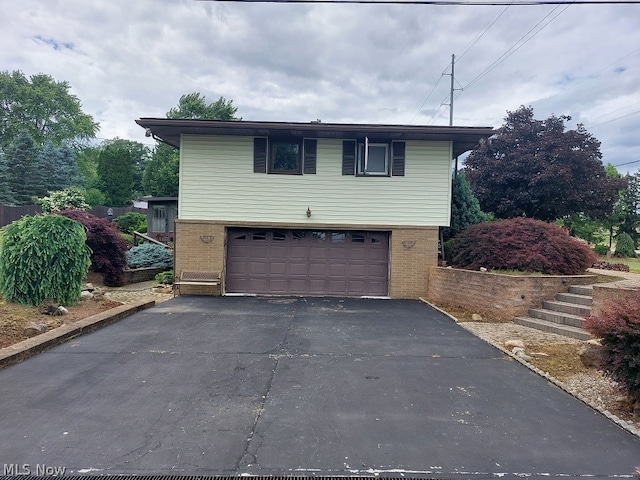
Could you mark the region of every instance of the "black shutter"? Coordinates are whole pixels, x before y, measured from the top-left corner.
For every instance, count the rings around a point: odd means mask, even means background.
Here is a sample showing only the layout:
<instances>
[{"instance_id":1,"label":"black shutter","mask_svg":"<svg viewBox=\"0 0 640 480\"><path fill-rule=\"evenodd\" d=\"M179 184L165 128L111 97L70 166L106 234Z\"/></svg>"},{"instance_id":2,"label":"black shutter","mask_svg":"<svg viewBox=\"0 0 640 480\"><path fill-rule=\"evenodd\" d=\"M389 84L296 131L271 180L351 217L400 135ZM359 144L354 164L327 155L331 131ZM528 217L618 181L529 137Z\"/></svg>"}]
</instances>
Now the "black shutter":
<instances>
[{"instance_id":1,"label":"black shutter","mask_svg":"<svg viewBox=\"0 0 640 480\"><path fill-rule=\"evenodd\" d=\"M303 174L316 174L317 145L317 140L313 139L304 139L304 159Z\"/></svg>"},{"instance_id":2,"label":"black shutter","mask_svg":"<svg viewBox=\"0 0 640 480\"><path fill-rule=\"evenodd\" d=\"M254 138L254 173L266 173L267 149L267 138Z\"/></svg>"},{"instance_id":3,"label":"black shutter","mask_svg":"<svg viewBox=\"0 0 640 480\"><path fill-rule=\"evenodd\" d=\"M392 153L393 157L392 168L392 176L405 176L405 142L392 142Z\"/></svg>"},{"instance_id":4,"label":"black shutter","mask_svg":"<svg viewBox=\"0 0 640 480\"><path fill-rule=\"evenodd\" d=\"M343 141L342 164L342 175L355 175L356 144L356 141L350 140Z\"/></svg>"}]
</instances>

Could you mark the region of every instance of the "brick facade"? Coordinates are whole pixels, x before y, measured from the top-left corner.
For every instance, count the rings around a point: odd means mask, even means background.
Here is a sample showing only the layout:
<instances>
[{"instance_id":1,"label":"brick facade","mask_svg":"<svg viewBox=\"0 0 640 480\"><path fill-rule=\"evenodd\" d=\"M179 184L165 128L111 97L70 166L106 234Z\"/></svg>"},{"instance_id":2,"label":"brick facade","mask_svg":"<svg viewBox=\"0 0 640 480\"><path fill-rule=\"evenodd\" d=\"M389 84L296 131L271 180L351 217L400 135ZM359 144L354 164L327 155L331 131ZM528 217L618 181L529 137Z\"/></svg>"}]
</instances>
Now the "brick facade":
<instances>
[{"instance_id":1,"label":"brick facade","mask_svg":"<svg viewBox=\"0 0 640 480\"><path fill-rule=\"evenodd\" d=\"M500 320L511 320L515 317L527 314L529 309L541 307L543 300L553 299L557 293L568 292L570 285L586 285L595 283L597 277L593 275L561 276L541 275L506 275L439 267L431 268L427 298L431 302L456 306Z\"/></svg>"},{"instance_id":2,"label":"brick facade","mask_svg":"<svg viewBox=\"0 0 640 480\"><path fill-rule=\"evenodd\" d=\"M417 299L426 295L430 268L437 266L438 227L429 228L415 229L408 228L398 229L392 229L390 251L390 298L408 298Z\"/></svg>"},{"instance_id":3,"label":"brick facade","mask_svg":"<svg viewBox=\"0 0 640 480\"><path fill-rule=\"evenodd\" d=\"M215 222L207 221L175 220L175 264L174 269L176 276L182 271L199 271L216 272L223 275L225 254L225 230L224 226ZM181 286L181 292L187 294L210 294L214 291L213 287L203 286ZM215 289L216 294L221 294L223 287Z\"/></svg>"},{"instance_id":4,"label":"brick facade","mask_svg":"<svg viewBox=\"0 0 640 480\"><path fill-rule=\"evenodd\" d=\"M391 231L390 244L390 264L389 291L392 298L418 298L426 296L429 268L437 265L437 247L438 227L426 228L402 228L376 229ZM272 227L287 228L282 225L269 225L241 224L227 225L220 222L200 220L176 220L175 267L176 276L183 270L219 272L224 280L226 251L226 227ZM181 291L186 294L211 294L215 291L210 287L182 286ZM332 228L346 230L345 226L315 226L311 228L325 229ZM224 284L214 293L219 294L224 292Z\"/></svg>"}]
</instances>

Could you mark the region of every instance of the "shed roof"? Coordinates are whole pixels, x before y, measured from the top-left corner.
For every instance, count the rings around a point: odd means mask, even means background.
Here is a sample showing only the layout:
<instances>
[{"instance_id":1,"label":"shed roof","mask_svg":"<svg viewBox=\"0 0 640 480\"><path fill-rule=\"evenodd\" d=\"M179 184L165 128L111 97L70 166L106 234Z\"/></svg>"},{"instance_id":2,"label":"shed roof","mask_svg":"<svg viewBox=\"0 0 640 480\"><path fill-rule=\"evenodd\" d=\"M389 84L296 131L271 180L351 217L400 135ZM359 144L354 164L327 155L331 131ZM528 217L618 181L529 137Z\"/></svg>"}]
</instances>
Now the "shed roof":
<instances>
[{"instance_id":1,"label":"shed roof","mask_svg":"<svg viewBox=\"0 0 640 480\"><path fill-rule=\"evenodd\" d=\"M158 140L173 146L179 148L181 135L232 135L257 137L266 136L320 138L351 139L388 139L401 141L408 140L453 141L453 155L457 156L474 148L481 139L490 137L494 132L492 127L427 126L368 124L348 124L313 122L226 121L189 119L141 118L135 122L147 130L147 136L152 136Z\"/></svg>"}]
</instances>

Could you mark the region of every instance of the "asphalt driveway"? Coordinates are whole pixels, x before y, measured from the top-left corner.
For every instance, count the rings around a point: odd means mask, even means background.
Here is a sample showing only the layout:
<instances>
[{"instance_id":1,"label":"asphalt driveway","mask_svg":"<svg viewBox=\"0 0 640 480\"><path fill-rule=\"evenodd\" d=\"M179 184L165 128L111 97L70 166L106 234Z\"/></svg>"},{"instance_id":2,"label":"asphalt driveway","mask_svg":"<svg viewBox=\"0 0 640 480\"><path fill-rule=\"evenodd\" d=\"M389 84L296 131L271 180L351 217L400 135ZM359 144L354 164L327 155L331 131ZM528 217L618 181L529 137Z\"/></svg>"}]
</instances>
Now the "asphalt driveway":
<instances>
[{"instance_id":1,"label":"asphalt driveway","mask_svg":"<svg viewBox=\"0 0 640 480\"><path fill-rule=\"evenodd\" d=\"M397 475L445 478L542 478L590 476L629 478L640 463L640 440L464 330L442 314L417 301L293 298L184 297L179 297L0 371L0 460L14 473L23 466L65 467L66 473L117 474L176 474Z\"/></svg>"}]
</instances>

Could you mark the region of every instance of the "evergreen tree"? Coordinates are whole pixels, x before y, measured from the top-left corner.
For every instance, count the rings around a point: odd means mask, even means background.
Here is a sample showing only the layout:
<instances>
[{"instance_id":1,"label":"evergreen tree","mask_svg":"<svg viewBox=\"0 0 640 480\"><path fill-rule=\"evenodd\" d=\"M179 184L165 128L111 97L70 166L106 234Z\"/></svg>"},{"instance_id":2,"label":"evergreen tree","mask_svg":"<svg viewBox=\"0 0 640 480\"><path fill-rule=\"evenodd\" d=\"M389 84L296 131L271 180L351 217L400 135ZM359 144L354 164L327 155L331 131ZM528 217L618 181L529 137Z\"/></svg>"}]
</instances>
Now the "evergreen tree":
<instances>
[{"instance_id":1,"label":"evergreen tree","mask_svg":"<svg viewBox=\"0 0 640 480\"><path fill-rule=\"evenodd\" d=\"M6 178L10 189L13 193L14 203L18 205L31 204L33 196L37 196L37 192L42 191L42 178L35 170L35 160L37 152L34 142L30 135L25 132L21 132L7 148L5 154L7 167Z\"/></svg>"},{"instance_id":2,"label":"evergreen tree","mask_svg":"<svg viewBox=\"0 0 640 480\"><path fill-rule=\"evenodd\" d=\"M633 175L628 174L626 177L627 181L627 188L621 192L620 199L620 221L618 229L618 234L626 233L630 236L635 244L639 244L640 236L638 229L640 226L640 171Z\"/></svg>"},{"instance_id":3,"label":"evergreen tree","mask_svg":"<svg viewBox=\"0 0 640 480\"><path fill-rule=\"evenodd\" d=\"M469 226L484 221L485 216L481 210L478 201L473 194L463 172L458 172L452 183L451 226L443 228L443 238L445 241L456 236L456 235Z\"/></svg>"},{"instance_id":4,"label":"evergreen tree","mask_svg":"<svg viewBox=\"0 0 640 480\"><path fill-rule=\"evenodd\" d=\"M8 181L9 169L8 165L6 161L6 155L0 151L0 205L12 205L15 203L14 194Z\"/></svg>"},{"instance_id":5,"label":"evergreen tree","mask_svg":"<svg viewBox=\"0 0 640 480\"><path fill-rule=\"evenodd\" d=\"M128 148L121 144L114 143L106 145L100 153L97 171L99 179L100 189L105 195L109 206L116 207L122 207L130 204L133 197L133 164L131 153Z\"/></svg>"}]
</instances>

